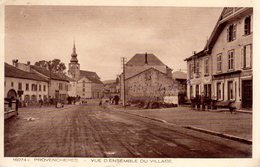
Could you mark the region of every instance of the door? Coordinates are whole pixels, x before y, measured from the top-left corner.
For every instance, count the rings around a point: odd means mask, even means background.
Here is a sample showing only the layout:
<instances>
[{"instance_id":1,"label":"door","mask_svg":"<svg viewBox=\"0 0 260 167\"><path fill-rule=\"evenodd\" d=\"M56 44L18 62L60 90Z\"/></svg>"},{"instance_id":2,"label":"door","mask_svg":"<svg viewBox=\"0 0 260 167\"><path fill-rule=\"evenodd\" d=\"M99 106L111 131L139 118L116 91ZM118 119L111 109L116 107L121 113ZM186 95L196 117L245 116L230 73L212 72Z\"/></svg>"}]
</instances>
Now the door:
<instances>
[{"instance_id":1,"label":"door","mask_svg":"<svg viewBox=\"0 0 260 167\"><path fill-rule=\"evenodd\" d=\"M243 80L242 83L242 107L245 108L252 108L252 99L253 101L252 93L253 95L252 88L252 80Z\"/></svg>"}]
</instances>

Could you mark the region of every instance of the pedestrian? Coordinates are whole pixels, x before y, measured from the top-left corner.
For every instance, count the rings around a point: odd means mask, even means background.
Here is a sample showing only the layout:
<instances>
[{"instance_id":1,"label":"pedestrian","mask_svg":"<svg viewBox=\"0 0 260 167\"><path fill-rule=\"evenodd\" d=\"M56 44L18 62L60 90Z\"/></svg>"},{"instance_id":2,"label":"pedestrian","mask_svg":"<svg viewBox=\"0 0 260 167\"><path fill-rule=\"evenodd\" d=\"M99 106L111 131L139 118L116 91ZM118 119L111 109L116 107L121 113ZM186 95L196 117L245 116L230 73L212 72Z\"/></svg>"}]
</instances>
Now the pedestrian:
<instances>
[{"instance_id":1,"label":"pedestrian","mask_svg":"<svg viewBox=\"0 0 260 167\"><path fill-rule=\"evenodd\" d=\"M234 102L235 101L229 101L229 105L228 105L231 115L234 111L235 113L236 108Z\"/></svg>"},{"instance_id":2,"label":"pedestrian","mask_svg":"<svg viewBox=\"0 0 260 167\"><path fill-rule=\"evenodd\" d=\"M43 105L43 100L40 98L39 103L41 108Z\"/></svg>"},{"instance_id":3,"label":"pedestrian","mask_svg":"<svg viewBox=\"0 0 260 167\"><path fill-rule=\"evenodd\" d=\"M118 105L118 103L120 99L118 95L115 95L114 98L115 105Z\"/></svg>"},{"instance_id":4,"label":"pedestrian","mask_svg":"<svg viewBox=\"0 0 260 167\"><path fill-rule=\"evenodd\" d=\"M102 106L102 98L99 103L99 106Z\"/></svg>"}]
</instances>

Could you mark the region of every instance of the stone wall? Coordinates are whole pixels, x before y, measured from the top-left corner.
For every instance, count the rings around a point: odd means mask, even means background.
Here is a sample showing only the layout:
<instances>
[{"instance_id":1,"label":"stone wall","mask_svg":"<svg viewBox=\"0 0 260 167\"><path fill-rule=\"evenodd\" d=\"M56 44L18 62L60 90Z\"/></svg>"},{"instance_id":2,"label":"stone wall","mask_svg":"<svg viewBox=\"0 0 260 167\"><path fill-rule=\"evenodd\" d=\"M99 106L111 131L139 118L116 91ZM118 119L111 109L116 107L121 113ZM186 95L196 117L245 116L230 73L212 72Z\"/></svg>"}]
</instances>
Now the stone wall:
<instances>
[{"instance_id":1,"label":"stone wall","mask_svg":"<svg viewBox=\"0 0 260 167\"><path fill-rule=\"evenodd\" d=\"M152 68L150 69L145 71L137 75L126 80L126 87L125 85L126 91L126 99L127 101L136 100L143 100L150 101L148 100L159 101L163 101L164 97L167 96L177 96L179 91L178 88L178 82L166 76L166 74L162 73L159 71Z\"/></svg>"}]
</instances>

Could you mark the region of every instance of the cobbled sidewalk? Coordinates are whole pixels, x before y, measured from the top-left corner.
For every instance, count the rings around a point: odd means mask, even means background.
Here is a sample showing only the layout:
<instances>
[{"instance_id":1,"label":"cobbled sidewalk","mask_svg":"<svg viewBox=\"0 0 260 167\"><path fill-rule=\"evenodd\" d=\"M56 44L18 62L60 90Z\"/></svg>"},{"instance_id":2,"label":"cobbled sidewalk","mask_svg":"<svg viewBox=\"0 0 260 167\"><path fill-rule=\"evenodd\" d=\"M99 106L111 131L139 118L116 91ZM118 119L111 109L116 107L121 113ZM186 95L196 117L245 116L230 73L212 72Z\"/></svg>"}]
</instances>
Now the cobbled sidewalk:
<instances>
[{"instance_id":1,"label":"cobbled sidewalk","mask_svg":"<svg viewBox=\"0 0 260 167\"><path fill-rule=\"evenodd\" d=\"M233 136L251 141L252 139L252 114L237 112L234 114L232 114L228 111L204 111L194 110L188 107L167 108L161 109L139 109L128 108L124 109L122 106L108 105L107 107L113 110L119 110L127 112L148 118L162 120L160 121L165 122L180 126L187 127L192 127L200 129L203 129L214 132Z\"/></svg>"}]
</instances>

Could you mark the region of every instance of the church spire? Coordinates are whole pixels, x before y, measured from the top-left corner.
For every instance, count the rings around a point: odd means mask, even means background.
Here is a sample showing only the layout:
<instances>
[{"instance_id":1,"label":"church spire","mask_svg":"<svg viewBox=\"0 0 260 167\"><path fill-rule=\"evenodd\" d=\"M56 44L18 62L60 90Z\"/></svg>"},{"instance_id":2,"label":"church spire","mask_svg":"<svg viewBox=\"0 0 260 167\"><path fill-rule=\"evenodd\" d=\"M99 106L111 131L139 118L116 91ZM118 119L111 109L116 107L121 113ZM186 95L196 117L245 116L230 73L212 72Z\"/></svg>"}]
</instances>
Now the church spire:
<instances>
[{"instance_id":1,"label":"church spire","mask_svg":"<svg viewBox=\"0 0 260 167\"><path fill-rule=\"evenodd\" d=\"M74 41L73 49L73 53L77 54L76 53L76 49L75 44L75 39Z\"/></svg>"},{"instance_id":2,"label":"church spire","mask_svg":"<svg viewBox=\"0 0 260 167\"><path fill-rule=\"evenodd\" d=\"M73 48L73 53L71 54L71 58L70 62L73 62L78 63L76 49L75 45L75 41L74 39Z\"/></svg>"}]
</instances>

